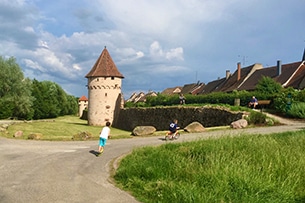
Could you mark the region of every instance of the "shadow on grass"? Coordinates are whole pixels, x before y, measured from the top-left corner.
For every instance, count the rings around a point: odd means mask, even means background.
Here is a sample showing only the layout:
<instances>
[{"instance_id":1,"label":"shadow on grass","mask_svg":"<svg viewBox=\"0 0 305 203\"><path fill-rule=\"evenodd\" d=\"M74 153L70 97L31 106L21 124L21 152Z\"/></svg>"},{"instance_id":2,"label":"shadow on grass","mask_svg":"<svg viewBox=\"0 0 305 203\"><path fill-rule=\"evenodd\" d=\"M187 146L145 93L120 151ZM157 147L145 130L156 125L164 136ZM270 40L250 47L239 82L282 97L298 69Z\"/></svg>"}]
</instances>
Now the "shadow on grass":
<instances>
[{"instance_id":1,"label":"shadow on grass","mask_svg":"<svg viewBox=\"0 0 305 203\"><path fill-rule=\"evenodd\" d=\"M67 124L77 125L86 126L90 126L86 123L68 123Z\"/></svg>"}]
</instances>

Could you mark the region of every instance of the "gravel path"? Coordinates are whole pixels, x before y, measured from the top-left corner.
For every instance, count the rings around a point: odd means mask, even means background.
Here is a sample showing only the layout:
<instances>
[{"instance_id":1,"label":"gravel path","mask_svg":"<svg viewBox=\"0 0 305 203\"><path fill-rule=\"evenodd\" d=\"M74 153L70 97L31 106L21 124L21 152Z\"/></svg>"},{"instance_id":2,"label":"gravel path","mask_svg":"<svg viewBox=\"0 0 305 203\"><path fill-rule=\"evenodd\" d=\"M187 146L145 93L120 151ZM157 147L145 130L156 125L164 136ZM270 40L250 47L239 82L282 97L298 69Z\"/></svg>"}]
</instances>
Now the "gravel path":
<instances>
[{"instance_id":1,"label":"gravel path","mask_svg":"<svg viewBox=\"0 0 305 203\"><path fill-rule=\"evenodd\" d=\"M5 203L29 203L42 202L46 203L51 202L77 202L81 203L85 202L100 203L133 203L138 201L127 193L115 187L109 180L111 168L116 164L119 157L131 151L135 148L147 145L157 145L164 144L163 136L157 137L138 138L115 140L109 140L102 156L97 157L90 152L97 149L97 141L58 142L23 140L19 140L0 138L0 202ZM299 130L305 128L305 123L288 120L276 117L280 121L286 125L267 127L251 128L236 130L231 129L192 134L182 134L180 138L176 142L183 142L193 140L224 136L237 136L245 133L252 134L265 134Z\"/></svg>"}]
</instances>

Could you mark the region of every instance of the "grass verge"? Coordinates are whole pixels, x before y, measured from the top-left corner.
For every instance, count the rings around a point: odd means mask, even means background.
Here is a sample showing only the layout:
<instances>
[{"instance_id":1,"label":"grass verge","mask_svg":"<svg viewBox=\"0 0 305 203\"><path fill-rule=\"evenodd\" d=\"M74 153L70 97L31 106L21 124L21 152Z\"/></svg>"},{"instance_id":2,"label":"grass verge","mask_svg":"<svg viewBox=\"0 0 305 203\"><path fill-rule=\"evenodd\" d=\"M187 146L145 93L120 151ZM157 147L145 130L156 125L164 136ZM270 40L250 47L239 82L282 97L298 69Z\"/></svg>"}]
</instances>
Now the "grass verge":
<instances>
[{"instance_id":1,"label":"grass verge","mask_svg":"<svg viewBox=\"0 0 305 203\"><path fill-rule=\"evenodd\" d=\"M121 161L120 165L114 177L119 187L131 192L138 199L143 202L178 202L182 203L199 202L247 202L256 203L297 202L305 202L305 178L304 174L305 168L305 130L297 132L288 132L279 134L235 137L228 137L184 143L171 143L156 147L145 147L135 150Z\"/></svg>"}]
</instances>

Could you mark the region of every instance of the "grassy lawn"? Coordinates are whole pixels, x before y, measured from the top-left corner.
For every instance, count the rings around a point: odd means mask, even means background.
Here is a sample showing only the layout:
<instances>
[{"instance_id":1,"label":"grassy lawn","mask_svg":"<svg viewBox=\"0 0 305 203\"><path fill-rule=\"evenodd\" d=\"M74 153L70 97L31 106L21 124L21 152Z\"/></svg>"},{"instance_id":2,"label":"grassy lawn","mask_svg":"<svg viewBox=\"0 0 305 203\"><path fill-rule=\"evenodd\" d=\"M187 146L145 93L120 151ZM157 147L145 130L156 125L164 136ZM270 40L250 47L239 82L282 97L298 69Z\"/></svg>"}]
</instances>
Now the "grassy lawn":
<instances>
[{"instance_id":1,"label":"grassy lawn","mask_svg":"<svg viewBox=\"0 0 305 203\"><path fill-rule=\"evenodd\" d=\"M73 135L77 134L81 132L88 132L92 135L92 139L98 139L102 126L88 126L86 120L82 120L75 116L65 116L54 119L47 119L39 121L17 123L9 126L6 132L0 132L1 137L5 137L12 138L15 132L20 130L23 131L23 135L20 139L28 139L28 135L32 133L41 133L42 135L41 141L42 140L67 141L72 139ZM131 132L120 130L112 127L111 132L112 138L131 138Z\"/></svg>"},{"instance_id":2,"label":"grassy lawn","mask_svg":"<svg viewBox=\"0 0 305 203\"><path fill-rule=\"evenodd\" d=\"M145 147L137 149L123 159L114 177L119 187L131 192L131 194L143 202L165 202L193 203L202 202L212 203L215 202L227 202L242 203L247 202L256 203L305 202L305 130L298 132L288 132L279 134L235 137L228 137L183 143L170 143L156 147Z\"/></svg>"}]
</instances>

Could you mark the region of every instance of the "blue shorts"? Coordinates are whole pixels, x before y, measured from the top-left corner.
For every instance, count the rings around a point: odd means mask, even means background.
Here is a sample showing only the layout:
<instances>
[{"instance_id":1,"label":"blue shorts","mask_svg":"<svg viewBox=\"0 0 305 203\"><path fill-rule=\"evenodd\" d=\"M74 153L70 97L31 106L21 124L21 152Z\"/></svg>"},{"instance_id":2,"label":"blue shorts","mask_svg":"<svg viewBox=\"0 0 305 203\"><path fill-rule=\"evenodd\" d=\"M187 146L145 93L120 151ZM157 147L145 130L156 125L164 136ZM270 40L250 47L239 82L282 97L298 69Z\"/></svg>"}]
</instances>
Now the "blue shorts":
<instances>
[{"instance_id":1,"label":"blue shorts","mask_svg":"<svg viewBox=\"0 0 305 203\"><path fill-rule=\"evenodd\" d=\"M106 144L107 139L103 138L100 137L99 142L99 146L100 146L104 147Z\"/></svg>"}]
</instances>

